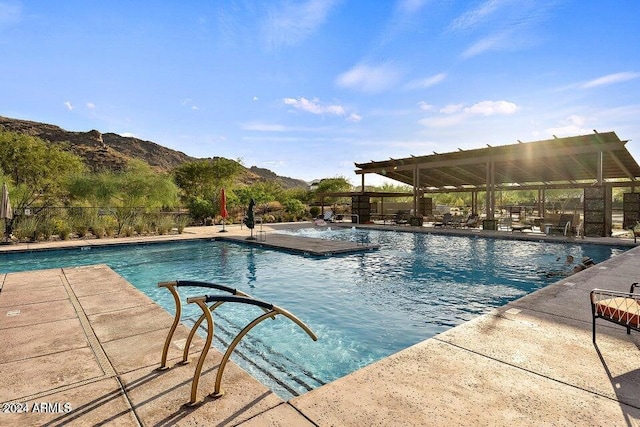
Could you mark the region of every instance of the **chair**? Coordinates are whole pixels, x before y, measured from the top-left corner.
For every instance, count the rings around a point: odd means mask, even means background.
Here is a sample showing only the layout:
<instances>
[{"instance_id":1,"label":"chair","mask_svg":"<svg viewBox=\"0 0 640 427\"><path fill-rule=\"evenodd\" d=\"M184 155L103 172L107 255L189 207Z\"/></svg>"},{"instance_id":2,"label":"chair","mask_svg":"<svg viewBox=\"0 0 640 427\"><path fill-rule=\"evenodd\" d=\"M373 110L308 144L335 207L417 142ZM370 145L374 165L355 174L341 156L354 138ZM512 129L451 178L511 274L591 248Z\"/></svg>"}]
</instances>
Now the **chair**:
<instances>
[{"instance_id":1,"label":"chair","mask_svg":"<svg viewBox=\"0 0 640 427\"><path fill-rule=\"evenodd\" d=\"M474 213L471 213L467 218L461 225L463 227L469 228L474 227L478 227L479 225L479 215Z\"/></svg>"},{"instance_id":2,"label":"chair","mask_svg":"<svg viewBox=\"0 0 640 427\"><path fill-rule=\"evenodd\" d=\"M434 227L444 227L448 226L452 219L452 215L451 213L447 213L443 215L443 217L442 221L437 221L433 223Z\"/></svg>"},{"instance_id":3,"label":"chair","mask_svg":"<svg viewBox=\"0 0 640 427\"><path fill-rule=\"evenodd\" d=\"M511 224L511 232L517 231L522 232L526 229L533 231L532 225L518 222L516 224L515 222Z\"/></svg>"},{"instance_id":4,"label":"chair","mask_svg":"<svg viewBox=\"0 0 640 427\"><path fill-rule=\"evenodd\" d=\"M453 215L448 225L454 228L458 228L462 226L465 221L462 216L458 215Z\"/></svg>"},{"instance_id":5,"label":"chair","mask_svg":"<svg viewBox=\"0 0 640 427\"><path fill-rule=\"evenodd\" d=\"M590 292L590 297L593 320L593 343L596 344L596 319L600 318L627 328L627 335L631 330L640 331L640 294L634 293L634 288L638 286L638 283L632 283L629 293L609 290L595 289Z\"/></svg>"},{"instance_id":6,"label":"chair","mask_svg":"<svg viewBox=\"0 0 640 427\"><path fill-rule=\"evenodd\" d=\"M324 215L322 219L327 222L333 222L334 218L334 214L332 210L328 210L324 212Z\"/></svg>"},{"instance_id":7,"label":"chair","mask_svg":"<svg viewBox=\"0 0 640 427\"><path fill-rule=\"evenodd\" d=\"M404 225L409 223L409 211L400 210L396 212L394 220L395 223L400 225Z\"/></svg>"},{"instance_id":8,"label":"chair","mask_svg":"<svg viewBox=\"0 0 640 427\"><path fill-rule=\"evenodd\" d=\"M555 232L559 232L563 235L566 236L572 232L572 223L574 216L573 214L561 214L561 215L558 221L558 224L553 226L549 228L549 234L552 235L557 233Z\"/></svg>"}]
</instances>

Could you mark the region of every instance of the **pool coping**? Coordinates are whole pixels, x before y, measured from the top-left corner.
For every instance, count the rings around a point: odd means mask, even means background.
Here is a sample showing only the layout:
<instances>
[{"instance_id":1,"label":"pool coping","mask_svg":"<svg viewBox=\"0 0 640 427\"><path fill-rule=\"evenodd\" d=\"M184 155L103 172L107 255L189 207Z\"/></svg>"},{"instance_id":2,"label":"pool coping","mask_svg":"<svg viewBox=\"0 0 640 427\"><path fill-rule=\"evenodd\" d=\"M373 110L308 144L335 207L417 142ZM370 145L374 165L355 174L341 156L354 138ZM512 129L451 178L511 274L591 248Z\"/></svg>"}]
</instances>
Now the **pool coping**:
<instances>
[{"instance_id":1,"label":"pool coping","mask_svg":"<svg viewBox=\"0 0 640 427\"><path fill-rule=\"evenodd\" d=\"M264 397L257 396L251 415L238 419L222 415L212 418L208 409L198 413L176 410L186 423L190 419L237 425L423 425L427 423L438 425L467 423L501 425L559 423L640 425L640 390L636 387L640 380L640 334L625 335L623 328L598 323L598 346L592 346L588 292L595 287L628 291L629 282L640 276L640 249L633 248L623 254L546 287L473 320L388 357L335 381L287 402L270 401L263 407ZM124 414L128 402L147 401L140 396L126 397L127 387L110 385L123 391L115 414ZM35 359L26 371L42 370L44 365ZM149 422L145 417L137 415L132 424ZM99 376L95 386L109 380ZM212 409L216 404L208 401L203 407ZM51 271L23 273L51 275ZM250 401L243 411L252 411ZM100 410L113 406L112 400ZM8 294L3 289L0 298ZM575 243L592 243L580 240Z\"/></svg>"}]
</instances>

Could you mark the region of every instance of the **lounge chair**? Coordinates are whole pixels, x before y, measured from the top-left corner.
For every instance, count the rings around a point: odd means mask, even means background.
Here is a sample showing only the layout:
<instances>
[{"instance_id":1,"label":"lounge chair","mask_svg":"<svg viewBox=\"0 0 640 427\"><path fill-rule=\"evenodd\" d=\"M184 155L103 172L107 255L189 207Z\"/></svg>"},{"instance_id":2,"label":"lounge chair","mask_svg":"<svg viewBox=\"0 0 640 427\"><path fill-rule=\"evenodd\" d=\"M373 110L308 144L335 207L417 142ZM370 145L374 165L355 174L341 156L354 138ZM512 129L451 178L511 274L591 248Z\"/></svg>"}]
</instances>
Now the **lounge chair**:
<instances>
[{"instance_id":1,"label":"lounge chair","mask_svg":"<svg viewBox=\"0 0 640 427\"><path fill-rule=\"evenodd\" d=\"M525 228L532 231L532 225L518 222L515 222L511 224L511 232L517 231L524 232Z\"/></svg>"},{"instance_id":2,"label":"lounge chair","mask_svg":"<svg viewBox=\"0 0 640 427\"><path fill-rule=\"evenodd\" d=\"M574 216L573 214L561 214L558 224L553 226L549 228L549 232L548 234L552 235L558 232L565 236L566 236L572 233L572 223Z\"/></svg>"},{"instance_id":3,"label":"lounge chair","mask_svg":"<svg viewBox=\"0 0 640 427\"><path fill-rule=\"evenodd\" d=\"M477 227L479 226L479 215L477 214L469 214L469 215L465 221L461 223L461 226L466 228Z\"/></svg>"},{"instance_id":4,"label":"lounge chair","mask_svg":"<svg viewBox=\"0 0 640 427\"><path fill-rule=\"evenodd\" d=\"M401 225L405 225L409 223L409 217L410 219L409 213L408 211L399 210L396 214L394 220L395 223Z\"/></svg>"},{"instance_id":5,"label":"lounge chair","mask_svg":"<svg viewBox=\"0 0 640 427\"><path fill-rule=\"evenodd\" d=\"M442 221L438 221L434 222L434 227L447 227L451 221L452 219L452 215L451 213L447 213L445 214L444 215Z\"/></svg>"},{"instance_id":6,"label":"lounge chair","mask_svg":"<svg viewBox=\"0 0 640 427\"><path fill-rule=\"evenodd\" d=\"M333 222L334 220L334 214L332 210L329 210L325 211L322 219L327 222Z\"/></svg>"},{"instance_id":7,"label":"lounge chair","mask_svg":"<svg viewBox=\"0 0 640 427\"><path fill-rule=\"evenodd\" d=\"M593 319L593 342L595 345L596 339L596 319L600 318L627 328L627 335L631 330L640 331L640 294L634 293L634 289L638 286L638 283L632 283L629 293L609 290L595 289L590 292L590 297Z\"/></svg>"}]
</instances>

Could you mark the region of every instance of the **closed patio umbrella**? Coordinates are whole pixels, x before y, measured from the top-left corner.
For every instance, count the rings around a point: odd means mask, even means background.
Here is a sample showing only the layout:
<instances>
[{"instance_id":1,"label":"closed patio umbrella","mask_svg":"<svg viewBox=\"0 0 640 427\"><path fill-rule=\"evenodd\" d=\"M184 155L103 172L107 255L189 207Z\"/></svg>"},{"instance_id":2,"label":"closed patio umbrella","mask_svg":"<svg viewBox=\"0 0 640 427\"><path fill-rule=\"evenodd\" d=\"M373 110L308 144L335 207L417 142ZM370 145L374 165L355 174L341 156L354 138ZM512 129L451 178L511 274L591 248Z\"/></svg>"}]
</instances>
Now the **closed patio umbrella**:
<instances>
[{"instance_id":1,"label":"closed patio umbrella","mask_svg":"<svg viewBox=\"0 0 640 427\"><path fill-rule=\"evenodd\" d=\"M5 231L4 236L6 241L8 240L9 228L9 222L13 217L13 212L11 206L7 187L6 183L3 183L1 204L0 207L0 218L4 219L5 223Z\"/></svg>"},{"instance_id":2,"label":"closed patio umbrella","mask_svg":"<svg viewBox=\"0 0 640 427\"><path fill-rule=\"evenodd\" d=\"M221 232L226 232L225 227L225 220L228 216L228 213L226 205L226 194L224 188L222 188L221 191L221 198L220 207L222 219L222 223L223 227L220 231Z\"/></svg>"}]
</instances>

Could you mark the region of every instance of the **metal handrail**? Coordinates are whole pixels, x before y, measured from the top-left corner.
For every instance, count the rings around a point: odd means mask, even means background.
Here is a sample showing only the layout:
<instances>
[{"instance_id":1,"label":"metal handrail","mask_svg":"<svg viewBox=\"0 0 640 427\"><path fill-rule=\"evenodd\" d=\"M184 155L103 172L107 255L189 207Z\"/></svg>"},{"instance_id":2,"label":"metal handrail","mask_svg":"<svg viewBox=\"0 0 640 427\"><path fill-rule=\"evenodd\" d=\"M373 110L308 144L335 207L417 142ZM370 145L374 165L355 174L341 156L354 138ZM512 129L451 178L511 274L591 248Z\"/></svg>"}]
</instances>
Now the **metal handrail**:
<instances>
[{"instance_id":1,"label":"metal handrail","mask_svg":"<svg viewBox=\"0 0 640 427\"><path fill-rule=\"evenodd\" d=\"M196 303L203 311L203 315L206 316L208 323L207 344L200 355L193 379L189 405L196 405L197 391L200 376L204 362L210 347L210 343L213 337L213 320L207 304L211 302L221 303L226 302L234 302L257 306L265 310L265 313L256 318L241 330L228 347L220 363L216 377L214 392L210 394L211 397L216 398L223 396L224 392L221 388L221 382L225 367L233 351L245 335L254 327L267 318L273 318L277 315L280 314L290 319L300 327L315 341L317 341L317 336L307 325L294 315L286 310L264 301L259 300L242 296L220 295L205 295L186 299L188 303Z\"/></svg>"},{"instance_id":2,"label":"metal handrail","mask_svg":"<svg viewBox=\"0 0 640 427\"><path fill-rule=\"evenodd\" d=\"M185 280L178 280L176 281L162 282L158 283L158 287L165 287L172 293L176 307L175 314L173 323L166 338L162 354L159 370L167 369L167 362L168 350L172 339L181 317L182 311L182 307L180 297L175 287L194 287L214 289L249 298L252 296L233 288L223 285L208 282ZM183 358L180 363L184 364L188 363L188 353L193 339L198 328L207 316L203 313L195 323L190 331L183 350ZM223 303L219 302L208 308L212 312Z\"/></svg>"}]
</instances>

